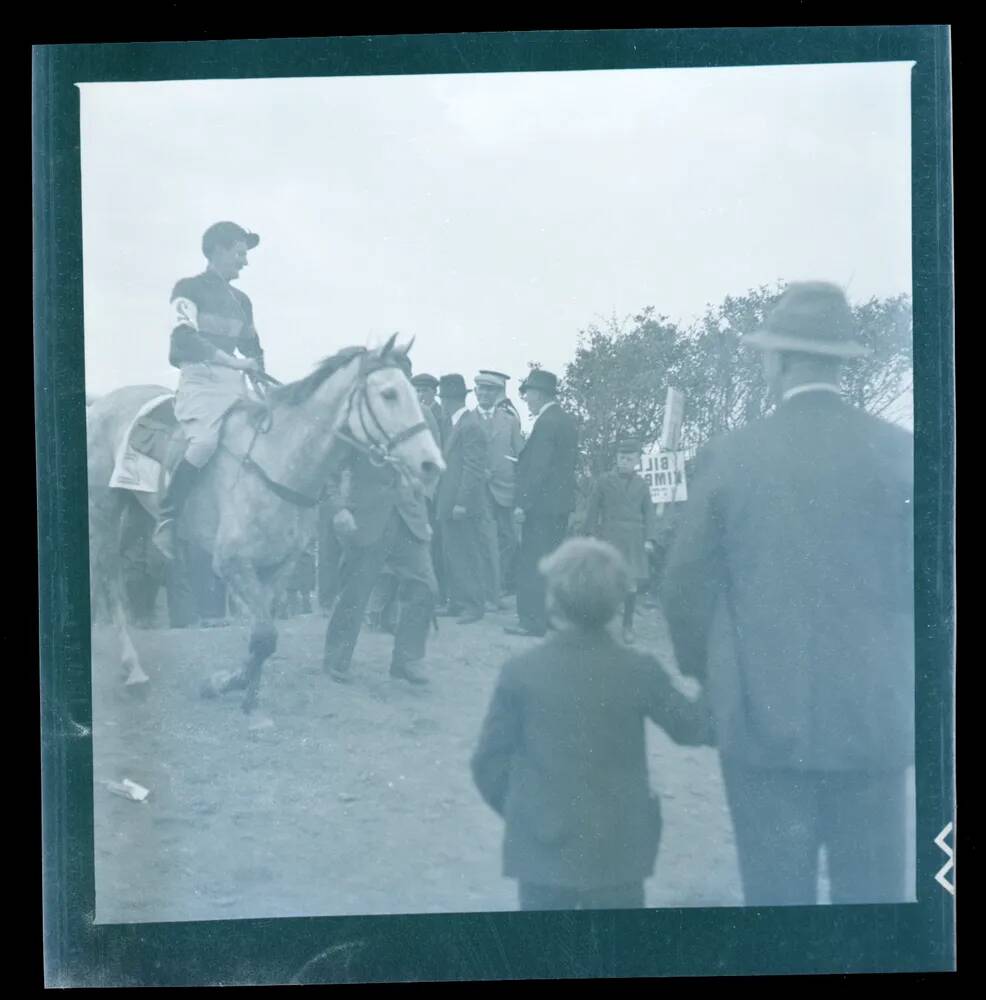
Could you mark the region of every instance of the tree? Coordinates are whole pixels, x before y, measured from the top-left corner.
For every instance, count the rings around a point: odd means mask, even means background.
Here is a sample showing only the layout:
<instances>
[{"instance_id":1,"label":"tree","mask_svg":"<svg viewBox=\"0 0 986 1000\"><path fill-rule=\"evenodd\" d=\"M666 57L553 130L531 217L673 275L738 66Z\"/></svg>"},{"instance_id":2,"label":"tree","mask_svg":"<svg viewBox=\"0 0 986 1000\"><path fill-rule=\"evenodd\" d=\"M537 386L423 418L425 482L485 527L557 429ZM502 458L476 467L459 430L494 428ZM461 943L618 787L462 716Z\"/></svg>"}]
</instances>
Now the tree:
<instances>
[{"instance_id":1,"label":"tree","mask_svg":"<svg viewBox=\"0 0 986 1000\"><path fill-rule=\"evenodd\" d=\"M742 347L742 337L758 329L784 288L780 285L757 288L708 308L700 320L684 330L649 307L637 316L619 321L614 317L602 327L592 326L581 333L575 357L566 367L560 386L560 399L580 423L582 478L610 468L618 439L633 435L650 444L659 438L667 387L675 386L687 395L681 445L692 453L714 437L764 415L770 406L759 353ZM845 365L844 388L850 402L880 416L909 391L912 362L912 314L909 296L901 295L883 300L872 299L854 307L858 337L873 353Z\"/></svg>"}]
</instances>

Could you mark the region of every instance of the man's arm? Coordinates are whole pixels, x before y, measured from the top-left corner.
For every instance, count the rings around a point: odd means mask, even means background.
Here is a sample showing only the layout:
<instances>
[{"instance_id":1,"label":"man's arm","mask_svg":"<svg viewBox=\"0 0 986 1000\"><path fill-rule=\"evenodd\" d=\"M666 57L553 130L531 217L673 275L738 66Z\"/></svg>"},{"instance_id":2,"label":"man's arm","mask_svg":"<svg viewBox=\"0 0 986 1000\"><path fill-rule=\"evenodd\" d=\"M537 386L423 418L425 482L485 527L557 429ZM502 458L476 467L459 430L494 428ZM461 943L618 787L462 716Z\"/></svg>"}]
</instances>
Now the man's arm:
<instances>
[{"instance_id":1,"label":"man's arm","mask_svg":"<svg viewBox=\"0 0 986 1000\"><path fill-rule=\"evenodd\" d=\"M703 692L695 700L689 699L675 687L661 663L654 656L641 656L638 668L641 688L648 716L668 734L679 745L696 746L712 744L714 740L714 724Z\"/></svg>"},{"instance_id":2,"label":"man's arm","mask_svg":"<svg viewBox=\"0 0 986 1000\"><path fill-rule=\"evenodd\" d=\"M537 422L524 449L523 462L523 475L518 476L516 506L528 511L536 507L543 493L544 484L551 475L551 466L555 457L557 429L553 421L547 420L547 414Z\"/></svg>"},{"instance_id":3,"label":"man's arm","mask_svg":"<svg viewBox=\"0 0 986 1000\"><path fill-rule=\"evenodd\" d=\"M720 549L720 522L717 507L719 484L718 463L708 455L709 460L702 475L697 477L684 513L677 527L668 560L661 589L662 604L681 673L701 680L705 678L708 635L715 609L724 585Z\"/></svg>"},{"instance_id":4,"label":"man's arm","mask_svg":"<svg viewBox=\"0 0 986 1000\"><path fill-rule=\"evenodd\" d=\"M247 317L247 321L240 335L237 349L246 357L255 359L259 364L260 370L264 371L264 355L254 323L252 304L245 294L239 293L238 300L241 304ZM234 289L234 294L238 291Z\"/></svg>"},{"instance_id":5,"label":"man's arm","mask_svg":"<svg viewBox=\"0 0 986 1000\"><path fill-rule=\"evenodd\" d=\"M195 300L193 288L184 280L175 285L171 298L171 324L172 328L170 344L169 361L175 368L187 363L212 362L218 353L215 347L199 333L198 322L198 304Z\"/></svg>"},{"instance_id":6,"label":"man's arm","mask_svg":"<svg viewBox=\"0 0 986 1000\"><path fill-rule=\"evenodd\" d=\"M482 797L493 810L502 816L508 791L511 760L520 743L522 725L519 697L507 680L505 671L501 676L493 695L482 729L477 748L471 760L471 769L475 783Z\"/></svg>"}]
</instances>

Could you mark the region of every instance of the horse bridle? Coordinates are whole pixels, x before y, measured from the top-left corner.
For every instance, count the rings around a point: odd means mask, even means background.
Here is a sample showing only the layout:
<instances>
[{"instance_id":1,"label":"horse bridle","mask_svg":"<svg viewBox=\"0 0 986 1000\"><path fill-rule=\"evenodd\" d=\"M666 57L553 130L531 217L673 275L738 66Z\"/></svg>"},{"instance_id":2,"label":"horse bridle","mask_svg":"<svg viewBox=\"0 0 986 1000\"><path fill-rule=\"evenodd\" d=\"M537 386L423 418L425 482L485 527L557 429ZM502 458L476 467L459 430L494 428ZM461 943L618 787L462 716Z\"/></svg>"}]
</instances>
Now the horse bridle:
<instances>
[{"instance_id":1,"label":"horse bridle","mask_svg":"<svg viewBox=\"0 0 986 1000\"><path fill-rule=\"evenodd\" d=\"M402 443L429 429L426 422L422 421L394 435L389 434L374 410L367 388L368 377L375 372L390 368L404 371L397 363L386 363L374 366L363 373L350 394L345 419L335 433L350 446L367 454L371 463L378 466L399 461L392 454L393 450ZM367 443L362 442L346 431L355 415ZM373 425L368 428L363 408Z\"/></svg>"},{"instance_id":2,"label":"horse bridle","mask_svg":"<svg viewBox=\"0 0 986 1000\"><path fill-rule=\"evenodd\" d=\"M346 416L340 427L335 430L335 435L357 450L367 454L370 462L378 467L399 462L392 454L393 448L428 429L427 423L422 421L392 436L388 433L373 408L367 388L367 379L376 371L392 368L404 371L397 363L383 363L361 371L357 384L349 394ZM273 479L266 472L252 457L252 450L260 433L266 433L272 425L272 413L269 404L265 420L256 422L250 445L241 461L243 466L252 469L277 496L297 506L314 507L321 501L321 497L313 498L287 487ZM354 406L360 428L369 443L363 443L346 432L354 413ZM365 406L365 410L378 434L383 440L382 445L368 427L363 415L363 407L356 405L357 401Z\"/></svg>"}]
</instances>

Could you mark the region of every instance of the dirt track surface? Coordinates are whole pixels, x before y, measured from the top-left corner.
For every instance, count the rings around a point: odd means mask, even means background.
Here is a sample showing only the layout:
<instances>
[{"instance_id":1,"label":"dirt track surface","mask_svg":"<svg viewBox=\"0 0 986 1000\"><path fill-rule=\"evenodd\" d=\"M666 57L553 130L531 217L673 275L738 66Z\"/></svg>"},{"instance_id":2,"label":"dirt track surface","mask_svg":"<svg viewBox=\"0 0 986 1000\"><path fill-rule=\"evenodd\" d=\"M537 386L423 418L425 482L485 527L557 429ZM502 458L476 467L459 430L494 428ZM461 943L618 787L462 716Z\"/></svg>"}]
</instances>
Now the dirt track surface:
<instances>
[{"instance_id":1,"label":"dirt track surface","mask_svg":"<svg viewBox=\"0 0 986 1000\"><path fill-rule=\"evenodd\" d=\"M500 664L532 641L503 634L512 617L501 613L469 627L444 619L429 644L429 688L417 689L387 677L391 637L364 632L357 647L352 685L338 685L320 672L325 620L319 614L281 622L279 651L265 668L261 707L276 723L273 729L251 732L234 693L212 702L199 697L200 682L214 670L235 668L246 652L247 628L134 631L135 641L154 685L144 700L136 702L122 692L115 666L116 638L109 628L96 628L93 639L94 801L97 923L299 916L490 911L516 908L516 885L500 875L501 822L477 796L468 765ZM662 793L665 828L656 873L646 886L649 906L740 905L741 899L732 834L714 750L677 747L660 731L648 726L651 784ZM637 644L670 660L666 636L655 610L641 611ZM112 795L104 783L126 778L151 790L146 802L138 803Z\"/></svg>"},{"instance_id":2,"label":"dirt track surface","mask_svg":"<svg viewBox=\"0 0 986 1000\"><path fill-rule=\"evenodd\" d=\"M234 668L245 655L247 630L241 625L212 629L134 631L135 641L154 685L144 700L136 702L122 692L114 665L116 637L108 627L95 629L93 690L97 922L103 923L349 914L424 913L514 909L516 884L501 877L501 822L480 799L470 778L469 761L501 662L532 641L503 634L512 617L501 613L468 627L443 618L429 645L429 688L419 689L388 679L390 636L363 632L354 659L354 683L336 685L320 672L325 620L319 614L280 622L280 647L264 673L261 708L277 723L273 729L251 732L234 693L213 701L200 699L198 686L212 670ZM713 750L676 747L661 731L649 728L652 784L664 794L665 831L656 874L647 887L649 905L734 905L741 901L730 827ZM655 612L644 610L638 628L640 647L657 650L665 645ZM104 783L126 778L151 790L145 803L112 796Z\"/></svg>"}]
</instances>

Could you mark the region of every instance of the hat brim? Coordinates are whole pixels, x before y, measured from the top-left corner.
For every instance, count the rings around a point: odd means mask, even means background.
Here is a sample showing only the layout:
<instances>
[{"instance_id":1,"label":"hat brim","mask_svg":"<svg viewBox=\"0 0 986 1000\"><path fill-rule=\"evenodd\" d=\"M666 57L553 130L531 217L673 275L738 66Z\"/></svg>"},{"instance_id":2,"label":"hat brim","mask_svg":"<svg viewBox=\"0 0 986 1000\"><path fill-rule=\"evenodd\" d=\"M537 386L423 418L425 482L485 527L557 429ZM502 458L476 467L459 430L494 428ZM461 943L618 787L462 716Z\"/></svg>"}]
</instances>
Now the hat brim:
<instances>
[{"instance_id":1,"label":"hat brim","mask_svg":"<svg viewBox=\"0 0 986 1000\"><path fill-rule=\"evenodd\" d=\"M827 341L800 338L774 332L765 328L742 337L742 343L760 350L788 351L832 357L853 358L867 356L872 353L871 349L853 341Z\"/></svg>"},{"instance_id":2,"label":"hat brim","mask_svg":"<svg viewBox=\"0 0 986 1000\"><path fill-rule=\"evenodd\" d=\"M245 238L245 242L248 250L252 250L259 244L260 240L259 234L254 233L248 233Z\"/></svg>"}]
</instances>

